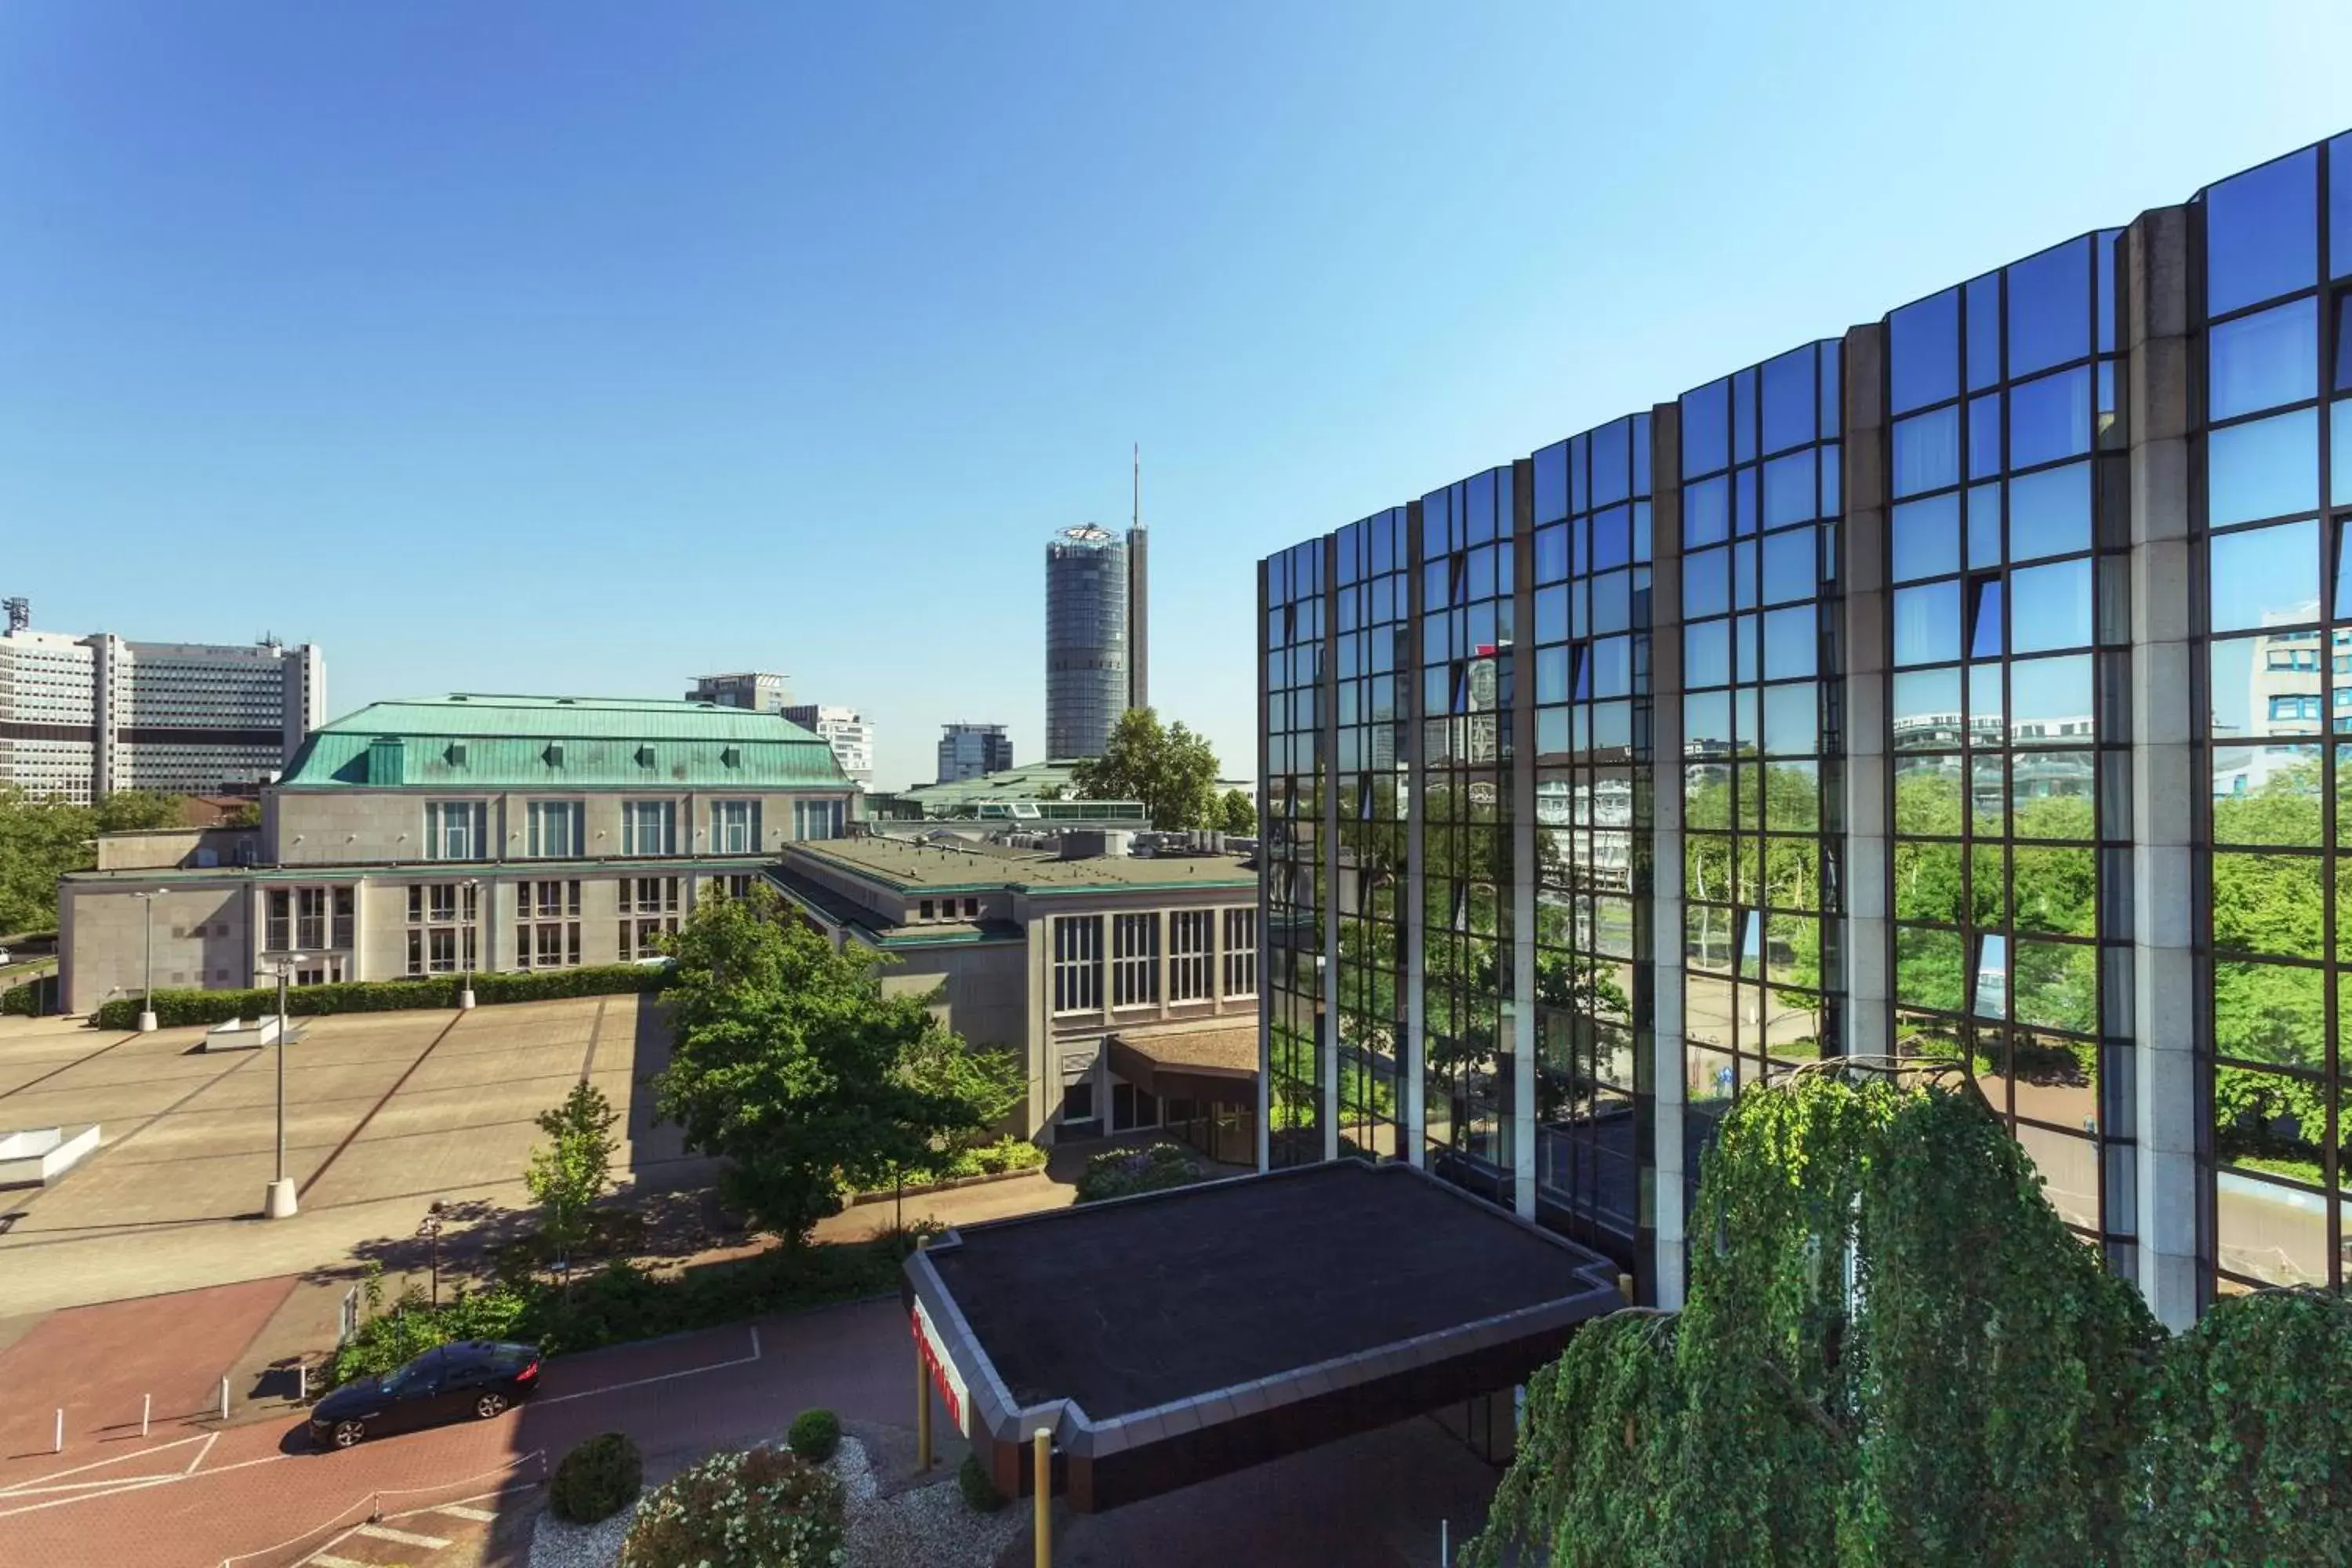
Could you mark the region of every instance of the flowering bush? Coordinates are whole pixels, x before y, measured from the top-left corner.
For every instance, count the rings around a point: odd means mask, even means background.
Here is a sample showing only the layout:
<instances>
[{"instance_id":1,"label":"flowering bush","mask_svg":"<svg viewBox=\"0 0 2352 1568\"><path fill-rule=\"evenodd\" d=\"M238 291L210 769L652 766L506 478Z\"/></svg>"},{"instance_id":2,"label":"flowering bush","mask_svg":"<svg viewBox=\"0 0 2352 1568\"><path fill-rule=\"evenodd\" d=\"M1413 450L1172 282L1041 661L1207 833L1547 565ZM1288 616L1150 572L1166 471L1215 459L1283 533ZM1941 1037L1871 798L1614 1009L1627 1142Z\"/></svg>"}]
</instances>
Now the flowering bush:
<instances>
[{"instance_id":1,"label":"flowering bush","mask_svg":"<svg viewBox=\"0 0 2352 1568\"><path fill-rule=\"evenodd\" d=\"M620 1568L832 1568L842 1561L844 1495L836 1479L781 1448L759 1447L714 1455L648 1492L631 1523L620 1553Z\"/></svg>"},{"instance_id":2,"label":"flowering bush","mask_svg":"<svg viewBox=\"0 0 2352 1568\"><path fill-rule=\"evenodd\" d=\"M1201 1180L1206 1173L1189 1149L1176 1143L1158 1142L1145 1148L1106 1152L1091 1159L1076 1184L1076 1202L1082 1204L1176 1187Z\"/></svg>"}]
</instances>

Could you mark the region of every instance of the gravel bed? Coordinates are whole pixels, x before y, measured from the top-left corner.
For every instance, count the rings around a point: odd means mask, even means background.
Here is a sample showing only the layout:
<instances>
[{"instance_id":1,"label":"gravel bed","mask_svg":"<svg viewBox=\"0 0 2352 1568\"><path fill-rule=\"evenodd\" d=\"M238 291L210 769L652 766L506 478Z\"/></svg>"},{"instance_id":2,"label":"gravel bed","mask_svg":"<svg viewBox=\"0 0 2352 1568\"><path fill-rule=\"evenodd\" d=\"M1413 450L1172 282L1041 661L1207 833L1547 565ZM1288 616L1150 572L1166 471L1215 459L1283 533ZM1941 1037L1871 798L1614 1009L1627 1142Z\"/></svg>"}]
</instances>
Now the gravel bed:
<instances>
[{"instance_id":1,"label":"gravel bed","mask_svg":"<svg viewBox=\"0 0 2352 1568\"><path fill-rule=\"evenodd\" d=\"M951 1473L926 1484L889 1491L869 1458L866 1442L845 1434L836 1453L824 1466L842 1484L847 1515L843 1568L903 1568L911 1563L932 1568L989 1568L1023 1531L1026 1515L1024 1509L1009 1505L993 1514L978 1514L964 1502ZM636 1506L633 1504L611 1518L591 1526L571 1525L543 1509L534 1525L528 1568L613 1568Z\"/></svg>"}]
</instances>

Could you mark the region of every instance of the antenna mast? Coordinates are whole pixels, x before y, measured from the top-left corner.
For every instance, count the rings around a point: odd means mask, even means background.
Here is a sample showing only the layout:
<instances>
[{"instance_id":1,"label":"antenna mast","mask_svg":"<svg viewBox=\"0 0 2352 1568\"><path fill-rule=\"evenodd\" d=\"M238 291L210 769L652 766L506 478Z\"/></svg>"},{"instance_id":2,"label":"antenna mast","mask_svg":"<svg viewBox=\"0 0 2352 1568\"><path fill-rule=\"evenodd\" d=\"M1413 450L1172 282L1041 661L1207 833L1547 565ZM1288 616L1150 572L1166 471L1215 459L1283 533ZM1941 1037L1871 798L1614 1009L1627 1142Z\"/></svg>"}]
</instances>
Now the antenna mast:
<instances>
[{"instance_id":1,"label":"antenna mast","mask_svg":"<svg viewBox=\"0 0 2352 1568\"><path fill-rule=\"evenodd\" d=\"M1133 499L1131 517L1131 528L1140 527L1139 508L1139 441L1133 447Z\"/></svg>"}]
</instances>

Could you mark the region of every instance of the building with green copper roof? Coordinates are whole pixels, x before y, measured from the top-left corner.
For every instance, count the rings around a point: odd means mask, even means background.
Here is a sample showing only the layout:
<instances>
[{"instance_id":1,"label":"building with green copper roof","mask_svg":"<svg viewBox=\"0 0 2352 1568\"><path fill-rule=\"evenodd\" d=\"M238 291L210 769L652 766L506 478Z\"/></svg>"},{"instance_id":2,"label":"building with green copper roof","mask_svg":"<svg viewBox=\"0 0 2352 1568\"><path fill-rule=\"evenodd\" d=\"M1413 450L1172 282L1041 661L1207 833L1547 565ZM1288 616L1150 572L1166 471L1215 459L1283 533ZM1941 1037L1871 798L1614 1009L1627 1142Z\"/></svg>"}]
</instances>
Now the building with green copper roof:
<instances>
[{"instance_id":1,"label":"building with green copper roof","mask_svg":"<svg viewBox=\"0 0 2352 1568\"><path fill-rule=\"evenodd\" d=\"M262 803L262 826L230 849L192 847L187 861L77 873L59 885L64 1005L78 1012L146 983L145 934L152 923L157 986L243 987L270 975L282 957L299 952L297 983L625 962L645 957L713 887L745 888L790 842L842 837L857 814L857 794L824 740L780 716L697 700L457 693L371 705L313 731Z\"/></svg>"}]
</instances>

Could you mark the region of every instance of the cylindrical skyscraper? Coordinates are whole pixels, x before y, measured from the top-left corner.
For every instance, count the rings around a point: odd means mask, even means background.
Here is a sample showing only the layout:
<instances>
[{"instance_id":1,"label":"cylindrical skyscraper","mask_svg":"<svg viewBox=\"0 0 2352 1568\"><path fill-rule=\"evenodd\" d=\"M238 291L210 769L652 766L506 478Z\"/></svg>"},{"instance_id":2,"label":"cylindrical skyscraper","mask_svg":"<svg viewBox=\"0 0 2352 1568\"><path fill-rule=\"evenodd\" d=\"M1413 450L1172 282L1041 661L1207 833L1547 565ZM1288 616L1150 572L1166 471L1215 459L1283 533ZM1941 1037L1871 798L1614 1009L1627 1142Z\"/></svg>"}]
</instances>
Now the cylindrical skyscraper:
<instances>
[{"instance_id":1,"label":"cylindrical skyscraper","mask_svg":"<svg viewBox=\"0 0 2352 1568\"><path fill-rule=\"evenodd\" d=\"M1060 531L1048 545L1046 582L1046 753L1049 760L1100 756L1110 732L1130 702L1129 572L1127 546L1118 536L1097 525L1087 524Z\"/></svg>"}]
</instances>

